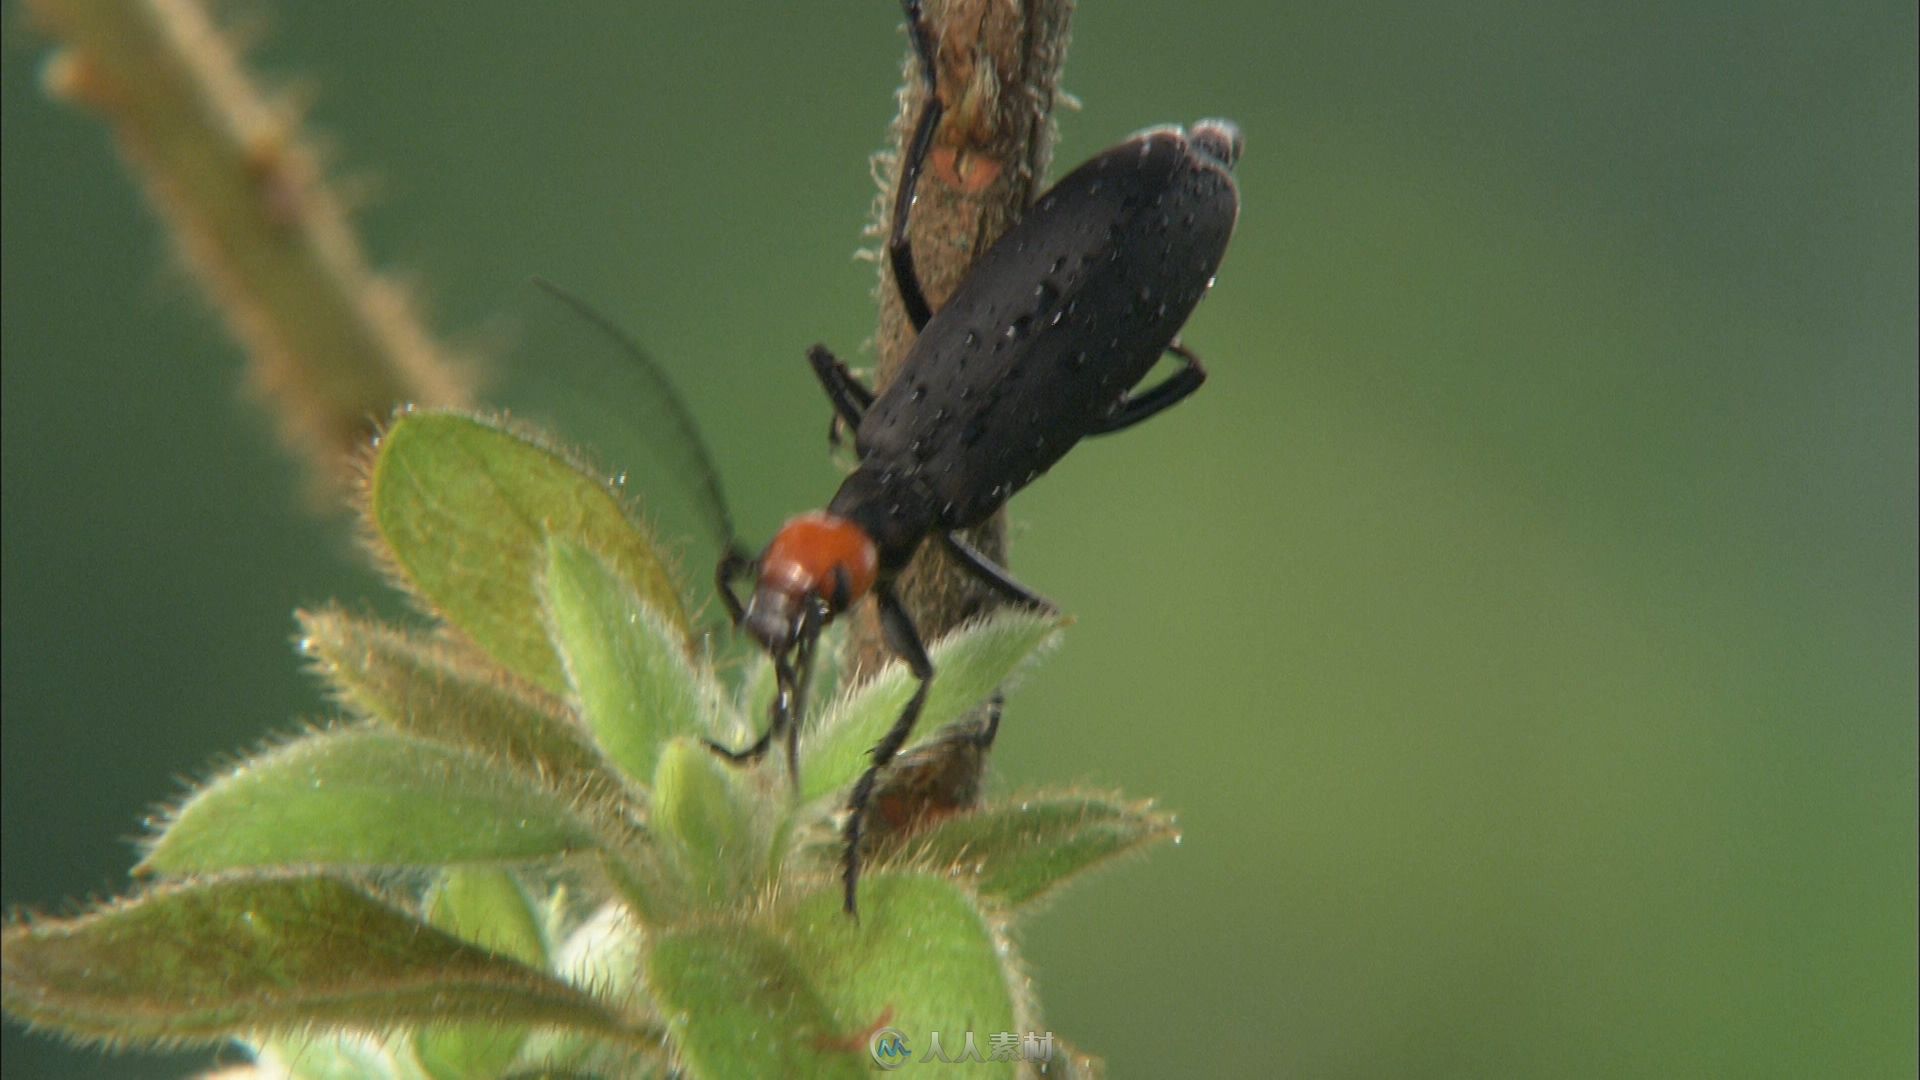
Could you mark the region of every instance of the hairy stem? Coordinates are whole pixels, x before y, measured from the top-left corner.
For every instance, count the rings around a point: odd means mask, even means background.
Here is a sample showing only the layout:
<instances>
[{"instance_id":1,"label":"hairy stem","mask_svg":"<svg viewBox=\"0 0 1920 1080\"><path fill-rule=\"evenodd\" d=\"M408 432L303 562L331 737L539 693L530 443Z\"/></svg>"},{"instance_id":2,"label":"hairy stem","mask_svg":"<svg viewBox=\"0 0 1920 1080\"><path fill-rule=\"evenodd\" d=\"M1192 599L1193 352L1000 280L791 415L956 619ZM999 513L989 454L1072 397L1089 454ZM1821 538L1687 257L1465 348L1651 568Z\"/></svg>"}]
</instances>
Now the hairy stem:
<instances>
[{"instance_id":1,"label":"hairy stem","mask_svg":"<svg viewBox=\"0 0 1920 1080\"><path fill-rule=\"evenodd\" d=\"M370 271L340 196L326 184L314 150L303 140L296 108L268 98L245 69L229 35L217 28L197 0L28 0L35 21L63 44L44 70L49 93L95 111L109 124L118 147L226 324L248 353L253 384L275 410L283 436L329 487L340 488L377 421L401 401L444 406L466 403L468 388L458 365L429 337L404 289Z\"/></svg>"},{"instance_id":2,"label":"hairy stem","mask_svg":"<svg viewBox=\"0 0 1920 1080\"><path fill-rule=\"evenodd\" d=\"M927 5L927 19L935 41L939 93L947 109L912 208L910 235L918 271L931 306L937 312L967 273L975 258L1021 217L1034 198L1049 161L1055 133L1051 118L1067 46L1072 0L947 0ZM1001 603L935 545L928 544L902 578L897 588L924 640L934 640L968 618ZM871 235L887 236L899 168L926 93L918 64L909 47L889 151L876 159L879 189ZM876 385L883 388L896 375L915 337L884 258L880 260ZM856 671L873 672L890 657L871 609L855 620L851 644ZM1006 550L1004 513L968 534L973 546L1004 565Z\"/></svg>"}]
</instances>

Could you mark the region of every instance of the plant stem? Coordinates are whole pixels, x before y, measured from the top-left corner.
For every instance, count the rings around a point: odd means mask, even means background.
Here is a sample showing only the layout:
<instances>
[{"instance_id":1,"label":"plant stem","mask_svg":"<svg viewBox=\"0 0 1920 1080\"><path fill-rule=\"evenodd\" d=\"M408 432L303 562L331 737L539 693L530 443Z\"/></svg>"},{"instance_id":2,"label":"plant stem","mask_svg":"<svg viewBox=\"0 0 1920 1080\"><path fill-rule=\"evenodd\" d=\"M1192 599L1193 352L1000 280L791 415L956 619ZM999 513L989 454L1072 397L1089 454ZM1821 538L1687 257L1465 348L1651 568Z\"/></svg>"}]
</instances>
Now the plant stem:
<instances>
[{"instance_id":1,"label":"plant stem","mask_svg":"<svg viewBox=\"0 0 1920 1080\"><path fill-rule=\"evenodd\" d=\"M947 0L928 6L927 19L934 38L939 92L947 108L912 208L910 236L918 272L930 304L936 312L963 279L977 256L1021 217L1034 198L1050 158L1055 132L1051 117L1067 46L1072 0ZM896 586L924 641L934 640L969 618L1002 603L949 558L938 545L927 544ZM876 159L880 188L870 235L888 236L897 174L925 96L923 77L909 47L889 151ZM883 389L898 372L916 336L904 312L884 255L879 261L876 385ZM866 608L854 621L850 645L856 673L872 673L890 658L873 612ZM1004 512L967 534L978 550L1005 565L1006 550Z\"/></svg>"},{"instance_id":2,"label":"plant stem","mask_svg":"<svg viewBox=\"0 0 1920 1080\"><path fill-rule=\"evenodd\" d=\"M327 185L315 151L303 140L296 108L265 96L225 34L196 0L28 0L35 21L64 45L44 69L48 93L98 112L212 302L249 356L252 384L276 411L282 435L329 488L341 490L376 423L400 403L464 405L470 392L463 371L426 332L405 289L371 272L340 195Z\"/></svg>"}]
</instances>

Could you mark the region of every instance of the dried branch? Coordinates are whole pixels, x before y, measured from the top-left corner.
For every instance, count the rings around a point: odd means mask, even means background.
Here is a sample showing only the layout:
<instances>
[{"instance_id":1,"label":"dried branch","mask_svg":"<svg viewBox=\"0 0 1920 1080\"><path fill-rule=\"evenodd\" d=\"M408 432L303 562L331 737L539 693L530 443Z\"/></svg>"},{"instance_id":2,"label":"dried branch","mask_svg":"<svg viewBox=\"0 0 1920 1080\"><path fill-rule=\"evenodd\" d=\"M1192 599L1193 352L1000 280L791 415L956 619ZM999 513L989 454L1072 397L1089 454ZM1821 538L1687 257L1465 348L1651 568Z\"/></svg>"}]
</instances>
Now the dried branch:
<instances>
[{"instance_id":1,"label":"dried branch","mask_svg":"<svg viewBox=\"0 0 1920 1080\"><path fill-rule=\"evenodd\" d=\"M45 68L49 93L98 113L212 302L249 356L252 384L276 411L283 436L335 490L350 478L349 461L396 403L463 405L469 393L462 367L429 337L405 289L371 271L339 194L328 186L316 152L302 134L297 110L289 101L269 99L244 67L231 35L218 28L196 0L28 0L35 21L64 46Z\"/></svg>"}]
</instances>

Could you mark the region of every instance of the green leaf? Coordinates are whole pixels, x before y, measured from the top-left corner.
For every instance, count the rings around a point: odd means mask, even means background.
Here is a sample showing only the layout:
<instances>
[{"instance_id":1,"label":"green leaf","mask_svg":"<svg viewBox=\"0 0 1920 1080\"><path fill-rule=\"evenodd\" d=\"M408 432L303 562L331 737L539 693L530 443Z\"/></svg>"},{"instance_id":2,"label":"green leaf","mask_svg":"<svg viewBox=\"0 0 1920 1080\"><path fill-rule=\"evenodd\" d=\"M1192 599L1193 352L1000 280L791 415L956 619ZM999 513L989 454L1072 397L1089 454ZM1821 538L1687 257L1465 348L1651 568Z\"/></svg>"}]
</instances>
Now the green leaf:
<instances>
[{"instance_id":1,"label":"green leaf","mask_svg":"<svg viewBox=\"0 0 1920 1080\"><path fill-rule=\"evenodd\" d=\"M470 650L333 610L298 613L304 650L350 708L401 732L497 757L559 792L578 792L597 805L612 807L630 799L620 775L600 753L588 732L571 718L557 699L518 682Z\"/></svg>"},{"instance_id":2,"label":"green leaf","mask_svg":"<svg viewBox=\"0 0 1920 1080\"><path fill-rule=\"evenodd\" d=\"M446 872L427 898L427 919L435 926L469 942L537 968L546 968L547 948L538 912L515 874L494 866L455 867Z\"/></svg>"},{"instance_id":3,"label":"green leaf","mask_svg":"<svg viewBox=\"0 0 1920 1080\"><path fill-rule=\"evenodd\" d=\"M466 867L449 870L427 901L427 919L431 924L499 955L510 957L539 970L546 967L545 940L532 905L515 875L497 868ZM435 1080L449 1080L500 1075L514 1060L528 1033L524 1026L494 1024L428 1028L417 1032L414 1041L417 1058Z\"/></svg>"},{"instance_id":4,"label":"green leaf","mask_svg":"<svg viewBox=\"0 0 1920 1080\"><path fill-rule=\"evenodd\" d=\"M820 997L814 973L799 965L777 939L753 925L701 925L666 932L655 941L648 955L647 976L670 1020L676 1043L691 1075L702 1080L741 1077L863 1077L873 1069L863 1039L865 1022L842 1026Z\"/></svg>"},{"instance_id":5,"label":"green leaf","mask_svg":"<svg viewBox=\"0 0 1920 1080\"><path fill-rule=\"evenodd\" d=\"M1004 610L960 628L931 647L936 675L916 728L924 739L983 701L1029 659L1057 639L1060 618L1023 611ZM802 796L809 800L848 786L867 768L869 751L894 722L911 697L917 683L903 664L893 663L838 703L802 738Z\"/></svg>"},{"instance_id":6,"label":"green leaf","mask_svg":"<svg viewBox=\"0 0 1920 1080\"><path fill-rule=\"evenodd\" d=\"M648 962L648 981L671 1014L677 1041L694 1075L701 1077L859 1075L874 1071L869 1042L879 1028L897 1028L919 1052L937 1029L948 1052L957 1054L970 1030L984 1059L994 1034L1017 1031L1020 1013L1013 988L1023 983L1010 947L992 928L969 897L936 875L879 871L863 879L861 917L857 922L842 912L840 889L832 882L801 890L770 915L771 923L714 924L670 931L654 943ZM993 1074L1014 1075L1011 1063L994 1063Z\"/></svg>"},{"instance_id":7,"label":"green leaf","mask_svg":"<svg viewBox=\"0 0 1920 1080\"><path fill-rule=\"evenodd\" d=\"M618 495L605 483L559 451L476 416L444 411L412 411L401 414L383 436L369 477L368 516L388 558L408 587L504 665L551 691L566 687L563 668L548 639L535 586L536 573L545 565L547 536L561 536L606 556L620 577L684 636L689 623L674 583L651 543L629 517Z\"/></svg>"},{"instance_id":8,"label":"green leaf","mask_svg":"<svg viewBox=\"0 0 1920 1080\"><path fill-rule=\"evenodd\" d=\"M736 690L732 709L716 717L709 734L724 746L737 747L749 744L770 721L770 710L778 691L777 675L770 658L757 648L744 662L746 670ZM840 654L826 647L824 641L817 651L825 667Z\"/></svg>"},{"instance_id":9,"label":"green leaf","mask_svg":"<svg viewBox=\"0 0 1920 1080\"><path fill-rule=\"evenodd\" d=\"M190 797L155 840L136 872L168 875L289 864L420 866L472 861L525 860L562 855L600 845L594 831L559 797L476 755L402 736L365 729L316 733L244 762Z\"/></svg>"},{"instance_id":10,"label":"green leaf","mask_svg":"<svg viewBox=\"0 0 1920 1080\"><path fill-rule=\"evenodd\" d=\"M972 898L936 875L877 870L861 878L859 921L847 917L837 881L803 894L777 915L793 961L843 1028L868 1029L884 1025L900 1031L918 1056L930 1048L931 1032L940 1031L944 1051L957 1057L967 1032L973 1032L981 1058L988 1058L993 1034L1017 1033L1028 1018L1013 989L1026 983L1010 944L987 921ZM1014 1075L1014 1064L993 1062L994 1074Z\"/></svg>"},{"instance_id":11,"label":"green leaf","mask_svg":"<svg viewBox=\"0 0 1920 1080\"><path fill-rule=\"evenodd\" d=\"M654 799L653 823L657 836L672 847L690 894L709 908L740 901L759 889L758 875L767 865L764 832L756 827L750 777L745 772L721 762L705 744L684 737L674 740L661 756L653 787Z\"/></svg>"},{"instance_id":12,"label":"green leaf","mask_svg":"<svg viewBox=\"0 0 1920 1080\"><path fill-rule=\"evenodd\" d=\"M546 974L446 934L340 880L324 876L234 876L158 888L70 919L28 921L8 927L0 939L4 965L0 996L8 1013L81 1039L146 1044L209 1042L239 1035L338 1026L385 1031L397 1025L470 1021L557 1025L597 1032L640 1047L656 1040L660 1033Z\"/></svg>"},{"instance_id":13,"label":"green leaf","mask_svg":"<svg viewBox=\"0 0 1920 1080\"><path fill-rule=\"evenodd\" d=\"M1144 802L1129 802L1112 795L1067 792L1034 794L940 820L904 843L900 862L947 871L964 879L981 898L1016 907L1036 900L1078 874L1154 843L1178 839L1174 818Z\"/></svg>"},{"instance_id":14,"label":"green leaf","mask_svg":"<svg viewBox=\"0 0 1920 1080\"><path fill-rule=\"evenodd\" d=\"M718 699L718 689L704 684L687 661L684 631L666 624L624 581L593 553L556 536L548 542L542 579L547 619L587 723L602 750L631 779L642 784L651 778L661 748L670 737L702 729L701 718Z\"/></svg>"}]
</instances>

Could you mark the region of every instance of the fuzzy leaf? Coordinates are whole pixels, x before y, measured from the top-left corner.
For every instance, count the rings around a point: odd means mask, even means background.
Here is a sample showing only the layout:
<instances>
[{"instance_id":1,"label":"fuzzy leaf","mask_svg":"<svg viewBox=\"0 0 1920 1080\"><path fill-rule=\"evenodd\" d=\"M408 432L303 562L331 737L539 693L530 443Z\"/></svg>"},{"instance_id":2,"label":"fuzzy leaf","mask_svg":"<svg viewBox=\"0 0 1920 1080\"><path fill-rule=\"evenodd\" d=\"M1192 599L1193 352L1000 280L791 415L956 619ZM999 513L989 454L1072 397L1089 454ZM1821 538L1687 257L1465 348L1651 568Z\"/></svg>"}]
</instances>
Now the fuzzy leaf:
<instances>
[{"instance_id":1,"label":"fuzzy leaf","mask_svg":"<svg viewBox=\"0 0 1920 1080\"><path fill-rule=\"evenodd\" d=\"M334 877L230 877L159 888L70 919L28 921L8 927L3 936L5 1009L23 1019L79 1038L118 1043L166 1044L207 1042L242 1034L337 1026L383 1031L399 1024L471 1021L549 1024L594 1031L638 1044L656 1035L583 992L531 968L456 939Z\"/></svg>"},{"instance_id":2,"label":"fuzzy leaf","mask_svg":"<svg viewBox=\"0 0 1920 1080\"><path fill-rule=\"evenodd\" d=\"M702 730L702 715L719 691L703 684L687 661L684 631L668 625L596 555L560 537L548 541L542 581L547 620L587 723L602 750L631 779L641 784L652 778L660 749L672 736Z\"/></svg>"},{"instance_id":3,"label":"fuzzy leaf","mask_svg":"<svg viewBox=\"0 0 1920 1080\"><path fill-rule=\"evenodd\" d=\"M903 862L947 869L966 878L979 897L1009 906L1024 905L1052 891L1070 878L1113 859L1179 835L1171 816L1141 802L1127 802L1114 796L1077 793L1051 793L1033 795L940 820L904 843Z\"/></svg>"},{"instance_id":4,"label":"fuzzy leaf","mask_svg":"<svg viewBox=\"0 0 1920 1080\"><path fill-rule=\"evenodd\" d=\"M989 925L975 902L952 884L934 875L876 871L861 879L859 921L847 917L837 881L802 895L778 914L794 962L842 1028L866 1031L882 1026L898 1029L917 1056L929 1049L930 1033L939 1030L946 1053L960 1055L966 1031L973 1032L982 1059L989 1056L992 1034L1016 1032L1023 1019L1013 989L1026 983L1009 943ZM990 1066L995 1075L1014 1075L1013 1064L998 1061ZM969 1076L989 1066L971 1066Z\"/></svg>"},{"instance_id":5,"label":"fuzzy leaf","mask_svg":"<svg viewBox=\"0 0 1920 1080\"><path fill-rule=\"evenodd\" d=\"M957 629L930 649L936 674L916 729L924 739L978 705L1038 651L1056 640L1060 619L1024 611L1002 611ZM905 666L895 662L840 701L802 741L802 795L808 800L849 786L867 767L869 751L894 722L911 697L917 683Z\"/></svg>"},{"instance_id":6,"label":"fuzzy leaf","mask_svg":"<svg viewBox=\"0 0 1920 1080\"><path fill-rule=\"evenodd\" d=\"M717 716L710 735L722 744L737 747L749 744L770 721L770 710L778 690L775 667L765 653L757 650L746 661L746 671L736 689L733 708ZM841 655L837 650L826 648L824 641L818 652L830 659ZM830 669L836 665L822 664L822 669Z\"/></svg>"},{"instance_id":7,"label":"fuzzy leaf","mask_svg":"<svg viewBox=\"0 0 1920 1080\"><path fill-rule=\"evenodd\" d=\"M457 867L447 871L427 899L427 920L435 926L469 942L540 969L546 968L547 950L540 917L516 875L494 866Z\"/></svg>"},{"instance_id":8,"label":"fuzzy leaf","mask_svg":"<svg viewBox=\"0 0 1920 1080\"><path fill-rule=\"evenodd\" d=\"M649 953L648 980L674 1017L677 1040L695 1076L862 1075L874 1070L869 1040L883 1026L900 1030L914 1049L925 1050L930 1033L938 1029L948 1052L959 1053L966 1030L974 1032L982 1057L989 1052L991 1034L1016 1030L1015 971L1011 954L968 897L938 876L881 871L863 880L860 921L846 917L837 885L825 883L798 895L773 913L773 925L708 925L668 932ZM999 1064L997 1075L1013 1075L1012 1065Z\"/></svg>"},{"instance_id":9,"label":"fuzzy leaf","mask_svg":"<svg viewBox=\"0 0 1920 1080\"><path fill-rule=\"evenodd\" d=\"M473 754L377 730L347 730L314 734L248 760L191 796L156 838L137 873L180 874L288 864L420 866L473 861L537 859L597 847L595 833L560 798Z\"/></svg>"},{"instance_id":10,"label":"fuzzy leaf","mask_svg":"<svg viewBox=\"0 0 1920 1080\"><path fill-rule=\"evenodd\" d=\"M872 1069L860 1024L840 1026L829 1007L819 997L814 974L797 965L777 939L750 925L703 925L664 933L648 953L647 978L672 1020L675 1041L692 1077L709 1080L737 1077L863 1077Z\"/></svg>"},{"instance_id":11,"label":"fuzzy leaf","mask_svg":"<svg viewBox=\"0 0 1920 1080\"><path fill-rule=\"evenodd\" d=\"M721 762L707 746L688 737L673 740L661 756L653 787L654 807L651 820L661 840L671 845L692 895L706 898L706 907L720 905L757 887L756 875L766 866L765 842L755 826L747 774Z\"/></svg>"},{"instance_id":12,"label":"fuzzy leaf","mask_svg":"<svg viewBox=\"0 0 1920 1080\"><path fill-rule=\"evenodd\" d=\"M530 901L515 876L504 870L487 867L462 867L449 870L427 901L427 919L431 924L497 954L510 957L541 971L546 967L546 950L542 932ZM432 1077L443 1080L499 1075L513 1061L527 1034L526 1027L493 1023L485 1025L438 1026L418 1031L414 1040L417 1059Z\"/></svg>"},{"instance_id":13,"label":"fuzzy leaf","mask_svg":"<svg viewBox=\"0 0 1920 1080\"><path fill-rule=\"evenodd\" d=\"M689 622L670 576L651 543L628 516L620 499L608 486L561 452L481 418L456 412L418 411L401 414L384 434L369 477L368 516L388 556L409 588L511 670L552 691L565 690L565 673L544 628L535 580L546 559L547 536L562 536L607 556L619 576L684 636Z\"/></svg>"},{"instance_id":14,"label":"fuzzy leaf","mask_svg":"<svg viewBox=\"0 0 1920 1080\"><path fill-rule=\"evenodd\" d=\"M476 653L339 611L298 612L304 651L314 658L320 671L354 710L404 733L501 758L561 793L578 792L597 804L612 806L628 798L623 781L595 746L586 730L565 714L562 704L491 667Z\"/></svg>"}]
</instances>

